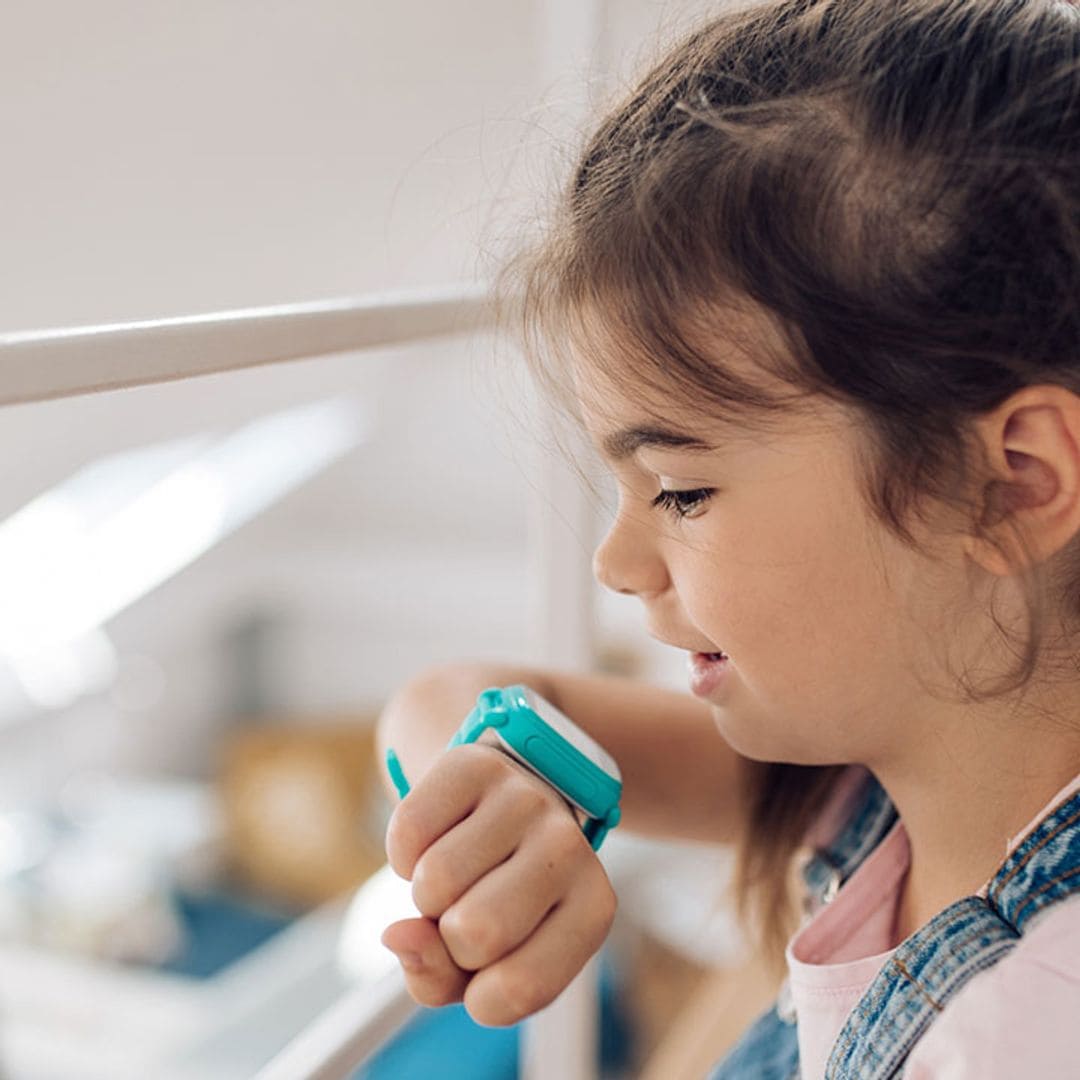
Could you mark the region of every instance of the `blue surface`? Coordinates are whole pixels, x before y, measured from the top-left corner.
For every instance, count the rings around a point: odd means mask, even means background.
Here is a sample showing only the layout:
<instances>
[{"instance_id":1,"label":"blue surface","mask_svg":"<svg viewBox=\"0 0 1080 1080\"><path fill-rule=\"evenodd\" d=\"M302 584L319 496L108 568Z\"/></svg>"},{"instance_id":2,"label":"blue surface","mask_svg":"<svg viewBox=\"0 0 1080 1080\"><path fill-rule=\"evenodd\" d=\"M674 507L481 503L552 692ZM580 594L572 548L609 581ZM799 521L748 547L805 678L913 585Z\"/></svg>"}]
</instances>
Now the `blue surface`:
<instances>
[{"instance_id":1,"label":"blue surface","mask_svg":"<svg viewBox=\"0 0 1080 1080\"><path fill-rule=\"evenodd\" d=\"M353 1080L506 1080L517 1078L519 1024L509 1028L485 1028L473 1022L461 1004L434 1009L424 1009L371 1061L354 1075Z\"/></svg>"},{"instance_id":2,"label":"blue surface","mask_svg":"<svg viewBox=\"0 0 1080 1080\"><path fill-rule=\"evenodd\" d=\"M173 897L184 935L182 947L178 954L159 966L159 970L199 979L210 978L236 960L257 948L293 921L292 917L262 910L222 893L195 894L178 892Z\"/></svg>"},{"instance_id":3,"label":"blue surface","mask_svg":"<svg viewBox=\"0 0 1080 1080\"><path fill-rule=\"evenodd\" d=\"M518 1042L521 1025L504 1028L489 1028L475 1023L461 1004L423 1010L381 1051L353 1076L351 1080L516 1080L518 1072ZM615 974L606 954L602 951L600 985L600 1037L601 1067L606 1070L624 1069L631 1059L632 1031L618 995Z\"/></svg>"}]
</instances>

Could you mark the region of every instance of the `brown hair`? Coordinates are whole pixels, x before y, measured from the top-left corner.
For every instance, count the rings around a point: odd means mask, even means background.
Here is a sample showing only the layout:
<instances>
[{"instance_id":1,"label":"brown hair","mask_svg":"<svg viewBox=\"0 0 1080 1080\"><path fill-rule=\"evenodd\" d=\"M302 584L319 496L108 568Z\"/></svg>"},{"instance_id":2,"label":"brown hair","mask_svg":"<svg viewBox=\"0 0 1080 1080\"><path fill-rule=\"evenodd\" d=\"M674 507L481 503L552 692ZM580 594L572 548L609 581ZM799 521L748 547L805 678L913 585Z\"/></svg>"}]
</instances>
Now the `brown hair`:
<instances>
[{"instance_id":1,"label":"brown hair","mask_svg":"<svg viewBox=\"0 0 1080 1080\"><path fill-rule=\"evenodd\" d=\"M862 481L868 506L904 543L916 543L907 524L931 500L964 510L972 530L984 530L993 484L979 486L969 422L1033 381L1080 389L1080 19L1073 4L1046 0L782 0L724 13L675 47L606 118L588 141L543 241L510 265L509 279L524 297L524 328L536 375L557 398L569 385L559 361L574 351L616 373L632 362L636 381L694 409L754 424L799 407L800 398L818 393L851 406L867 442ZM790 878L792 855L841 768L761 763L753 768L748 830L739 847L736 887L741 912L756 911L773 954L791 930ZM707 343L732 338L745 311L767 321L769 338L737 342L760 367L782 377L783 394L723 367ZM1030 625L1015 671L992 687L965 686L970 700L981 700L1025 686L1041 653L1039 580L1021 568L1029 587ZM1079 566L1062 579L1080 597Z\"/></svg>"}]
</instances>

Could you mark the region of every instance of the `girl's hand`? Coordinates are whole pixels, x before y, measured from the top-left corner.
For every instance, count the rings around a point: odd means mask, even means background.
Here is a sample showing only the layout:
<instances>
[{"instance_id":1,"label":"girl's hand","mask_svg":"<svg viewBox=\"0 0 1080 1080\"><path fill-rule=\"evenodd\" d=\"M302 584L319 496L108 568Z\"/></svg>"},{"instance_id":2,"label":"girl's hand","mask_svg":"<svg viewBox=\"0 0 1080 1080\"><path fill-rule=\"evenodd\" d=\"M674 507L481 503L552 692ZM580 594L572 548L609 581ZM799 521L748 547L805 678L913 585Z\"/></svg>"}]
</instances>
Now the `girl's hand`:
<instances>
[{"instance_id":1,"label":"girl's hand","mask_svg":"<svg viewBox=\"0 0 1080 1080\"><path fill-rule=\"evenodd\" d=\"M491 1027L514 1024L552 1002L603 943L614 916L617 900L605 873L568 805L556 791L494 746L475 744L457 747L442 755L396 808L387 831L387 854L394 872L412 882L412 898L423 917L398 921L385 930L381 941L399 957L410 994L422 1005L437 1006L462 1001L474 1021Z\"/></svg>"}]
</instances>

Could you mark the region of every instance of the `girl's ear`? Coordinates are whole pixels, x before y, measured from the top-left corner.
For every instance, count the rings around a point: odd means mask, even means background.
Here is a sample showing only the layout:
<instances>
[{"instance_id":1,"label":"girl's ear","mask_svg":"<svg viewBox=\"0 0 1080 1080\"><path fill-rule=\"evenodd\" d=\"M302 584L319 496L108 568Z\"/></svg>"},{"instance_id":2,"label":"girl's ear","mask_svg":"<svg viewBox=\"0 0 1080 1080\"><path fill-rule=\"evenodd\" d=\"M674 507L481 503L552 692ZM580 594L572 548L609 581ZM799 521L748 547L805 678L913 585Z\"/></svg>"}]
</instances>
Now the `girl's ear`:
<instances>
[{"instance_id":1,"label":"girl's ear","mask_svg":"<svg viewBox=\"0 0 1080 1080\"><path fill-rule=\"evenodd\" d=\"M1042 563L1068 544L1080 530L1080 396L1065 388L1050 384L1022 388L991 412L978 417L973 426L983 442L990 471L986 478L983 537L969 536L964 550L984 569L997 576L1009 576L1030 565ZM1018 531L1027 543L1020 543Z\"/></svg>"}]
</instances>

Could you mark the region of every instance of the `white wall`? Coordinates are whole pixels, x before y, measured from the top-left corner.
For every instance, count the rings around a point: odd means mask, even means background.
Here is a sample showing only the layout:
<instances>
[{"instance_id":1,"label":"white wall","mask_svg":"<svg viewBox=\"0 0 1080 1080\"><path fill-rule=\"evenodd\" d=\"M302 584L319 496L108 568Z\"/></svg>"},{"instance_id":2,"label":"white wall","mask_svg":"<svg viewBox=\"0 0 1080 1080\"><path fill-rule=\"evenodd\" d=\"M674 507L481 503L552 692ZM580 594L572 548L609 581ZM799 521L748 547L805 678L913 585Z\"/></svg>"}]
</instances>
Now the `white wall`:
<instances>
[{"instance_id":1,"label":"white wall","mask_svg":"<svg viewBox=\"0 0 1080 1080\"><path fill-rule=\"evenodd\" d=\"M400 0L392 5L365 0L193 0L183 5L114 0L45 0L0 11L0 134L6 153L0 183L0 330L171 315L435 283L480 275L531 220L538 193L559 175L572 148L576 111L621 84L658 34L670 36L704 3L610 0L591 27L582 0ZM0 731L0 789L45 791L47 777L98 759L196 770L230 702L221 645L250 610L276 612L277 683L267 691L284 708L328 710L375 704L411 671L453 655L530 656L528 510L537 447L517 407L523 393L517 356L483 338L372 355L336 357L166 386L0 411L0 518L96 456L192 430L230 430L260 413L335 391L353 394L376 409L377 437L118 618L108 627L124 656L148 657L164 672L160 697L134 708L103 699L81 716L51 719L33 734ZM605 609L611 631L641 646L640 616L633 603L618 599ZM605 41L586 85L581 57L594 31Z\"/></svg>"},{"instance_id":2,"label":"white wall","mask_svg":"<svg viewBox=\"0 0 1080 1080\"><path fill-rule=\"evenodd\" d=\"M183 5L125 0L46 0L7 7L0 19L0 136L6 152L0 183L0 328L116 320L311 298L473 276L480 228L501 185L502 166L520 145L524 114L538 97L534 3L340 0L191 0Z\"/></svg>"},{"instance_id":3,"label":"white wall","mask_svg":"<svg viewBox=\"0 0 1080 1080\"><path fill-rule=\"evenodd\" d=\"M522 221L536 186L551 177L582 100L584 46L593 35L582 12L595 8L602 45L589 81L594 101L693 15L717 7L702 0L316 0L95 0L38 0L0 10L0 141L5 151L0 183L0 329L131 319L336 295L469 277Z\"/></svg>"}]
</instances>

